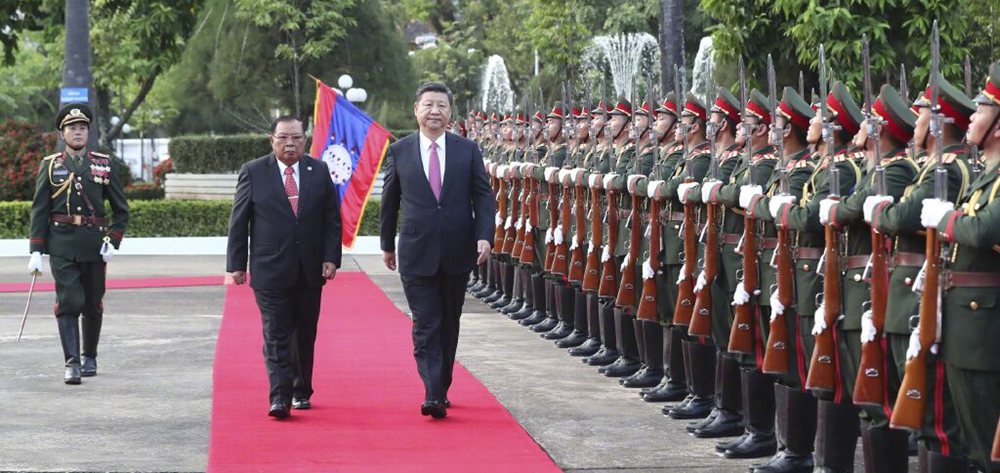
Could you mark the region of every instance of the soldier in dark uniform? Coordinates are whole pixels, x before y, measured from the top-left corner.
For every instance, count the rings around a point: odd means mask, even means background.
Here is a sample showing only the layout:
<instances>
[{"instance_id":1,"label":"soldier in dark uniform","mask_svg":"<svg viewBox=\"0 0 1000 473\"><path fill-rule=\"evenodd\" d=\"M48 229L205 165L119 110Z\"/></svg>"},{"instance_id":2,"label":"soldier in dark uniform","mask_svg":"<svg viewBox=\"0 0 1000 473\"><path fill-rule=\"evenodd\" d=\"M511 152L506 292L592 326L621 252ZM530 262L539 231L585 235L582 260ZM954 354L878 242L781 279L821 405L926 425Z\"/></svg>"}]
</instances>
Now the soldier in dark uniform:
<instances>
[{"instance_id":1,"label":"soldier in dark uniform","mask_svg":"<svg viewBox=\"0 0 1000 473\"><path fill-rule=\"evenodd\" d=\"M103 317L103 298L105 291L106 264L119 246L126 230L129 212L122 187L112 169L111 158L107 155L87 150L87 141L92 114L87 104L73 103L64 106L57 115L56 124L66 145L66 151L46 156L39 169L31 212L29 271L41 270L43 254L49 254L51 269L56 286L56 300L55 313L64 355L66 384L80 384L82 376L95 376L97 372L96 358ZM107 217L104 200L110 201L111 219Z\"/></svg>"},{"instance_id":2,"label":"soldier in dark uniform","mask_svg":"<svg viewBox=\"0 0 1000 473\"><path fill-rule=\"evenodd\" d=\"M940 348L936 350L931 347L929 358L938 352L945 365L948 389L952 397L966 451L979 469L988 472L1000 472L1000 464L990 461L990 449L1000 412L1000 345L996 342L1000 333L1000 320L996 297L1000 284L999 229L1000 201L995 199L1000 189L1000 131L997 127L1000 109L1000 65L992 64L984 90L975 98L976 110L971 119L966 136L968 142L979 146L983 153L984 171L956 202L958 211L951 202L935 199L931 193L922 200L921 223L925 228L936 228L942 241L951 243L950 251L941 250L950 257L942 269L941 331ZM941 455L929 455L931 471L953 471L962 464L953 461L936 465L950 452L942 451ZM914 357L921 348L918 331L914 331L907 354L908 358ZM942 105L942 113L948 108Z\"/></svg>"}]
</instances>

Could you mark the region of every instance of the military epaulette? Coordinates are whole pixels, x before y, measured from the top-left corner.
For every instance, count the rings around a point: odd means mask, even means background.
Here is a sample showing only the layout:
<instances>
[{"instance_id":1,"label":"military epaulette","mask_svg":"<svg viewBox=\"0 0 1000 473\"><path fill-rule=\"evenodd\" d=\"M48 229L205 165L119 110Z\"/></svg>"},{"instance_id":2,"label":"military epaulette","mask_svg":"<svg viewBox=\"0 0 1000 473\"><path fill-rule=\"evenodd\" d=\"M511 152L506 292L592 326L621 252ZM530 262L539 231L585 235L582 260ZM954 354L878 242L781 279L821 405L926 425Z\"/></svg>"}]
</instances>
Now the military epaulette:
<instances>
[{"instance_id":1,"label":"military epaulette","mask_svg":"<svg viewBox=\"0 0 1000 473\"><path fill-rule=\"evenodd\" d=\"M942 155L941 162L944 164L949 164L953 163L957 159L958 155L957 153L943 153Z\"/></svg>"},{"instance_id":2,"label":"military epaulette","mask_svg":"<svg viewBox=\"0 0 1000 473\"><path fill-rule=\"evenodd\" d=\"M50 160L61 156L63 154L61 153L54 153L43 158L43 160Z\"/></svg>"},{"instance_id":3,"label":"military epaulette","mask_svg":"<svg viewBox=\"0 0 1000 473\"><path fill-rule=\"evenodd\" d=\"M741 153L739 149L734 149L725 152L722 154L721 159L723 161L737 156Z\"/></svg>"},{"instance_id":4,"label":"military epaulette","mask_svg":"<svg viewBox=\"0 0 1000 473\"><path fill-rule=\"evenodd\" d=\"M763 160L776 159L776 156L772 153L764 153L762 154L758 154L753 156L753 161L759 161Z\"/></svg>"},{"instance_id":5,"label":"military epaulette","mask_svg":"<svg viewBox=\"0 0 1000 473\"><path fill-rule=\"evenodd\" d=\"M853 160L853 155L850 153L841 153L843 154L834 155L833 158L833 162L837 163L849 161Z\"/></svg>"},{"instance_id":6,"label":"military epaulette","mask_svg":"<svg viewBox=\"0 0 1000 473\"><path fill-rule=\"evenodd\" d=\"M677 145L670 146L667 151L667 154L671 154L676 153L682 151L683 147L683 146L679 144L675 144Z\"/></svg>"},{"instance_id":7,"label":"military epaulette","mask_svg":"<svg viewBox=\"0 0 1000 473\"><path fill-rule=\"evenodd\" d=\"M93 157L110 159L111 157L110 155L101 153L95 151L91 151L90 154Z\"/></svg>"},{"instance_id":8,"label":"military epaulette","mask_svg":"<svg viewBox=\"0 0 1000 473\"><path fill-rule=\"evenodd\" d=\"M798 161L788 163L790 169L805 168L815 168L817 164L807 159L803 159Z\"/></svg>"}]
</instances>

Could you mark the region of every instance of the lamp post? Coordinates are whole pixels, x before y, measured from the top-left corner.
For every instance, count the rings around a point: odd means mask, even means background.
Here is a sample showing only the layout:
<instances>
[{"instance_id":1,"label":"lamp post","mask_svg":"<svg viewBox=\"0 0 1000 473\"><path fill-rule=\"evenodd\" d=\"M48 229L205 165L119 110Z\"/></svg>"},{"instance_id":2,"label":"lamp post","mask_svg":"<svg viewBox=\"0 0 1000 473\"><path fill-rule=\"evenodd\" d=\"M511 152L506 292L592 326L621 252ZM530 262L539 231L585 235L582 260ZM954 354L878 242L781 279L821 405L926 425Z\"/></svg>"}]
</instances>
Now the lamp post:
<instances>
[{"instance_id":1,"label":"lamp post","mask_svg":"<svg viewBox=\"0 0 1000 473\"><path fill-rule=\"evenodd\" d=\"M338 79L339 92L340 92L351 102L359 106L360 107L367 99L367 92L364 88L354 87L353 78L347 74L343 74Z\"/></svg>"}]
</instances>

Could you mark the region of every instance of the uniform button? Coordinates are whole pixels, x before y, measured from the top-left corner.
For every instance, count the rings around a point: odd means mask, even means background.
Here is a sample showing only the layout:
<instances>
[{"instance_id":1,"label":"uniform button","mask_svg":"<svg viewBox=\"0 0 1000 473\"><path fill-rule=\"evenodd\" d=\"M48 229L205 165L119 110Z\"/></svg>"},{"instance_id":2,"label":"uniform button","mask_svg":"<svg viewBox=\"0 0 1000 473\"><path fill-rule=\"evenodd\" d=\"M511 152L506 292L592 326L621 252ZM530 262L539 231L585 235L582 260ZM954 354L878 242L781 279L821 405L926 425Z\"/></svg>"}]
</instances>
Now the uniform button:
<instances>
[{"instance_id":1,"label":"uniform button","mask_svg":"<svg viewBox=\"0 0 1000 473\"><path fill-rule=\"evenodd\" d=\"M979 305L976 301L972 301L969 305L970 309L974 311L979 309Z\"/></svg>"},{"instance_id":2,"label":"uniform button","mask_svg":"<svg viewBox=\"0 0 1000 473\"><path fill-rule=\"evenodd\" d=\"M810 271L810 266L808 264L804 264L802 267L802 270L807 272Z\"/></svg>"},{"instance_id":3,"label":"uniform button","mask_svg":"<svg viewBox=\"0 0 1000 473\"><path fill-rule=\"evenodd\" d=\"M81 177L77 176L76 179L77 181L81 181L82 179Z\"/></svg>"},{"instance_id":4,"label":"uniform button","mask_svg":"<svg viewBox=\"0 0 1000 473\"><path fill-rule=\"evenodd\" d=\"M974 207L974 210L978 211L980 209L981 205L980 203L976 203Z\"/></svg>"},{"instance_id":5,"label":"uniform button","mask_svg":"<svg viewBox=\"0 0 1000 473\"><path fill-rule=\"evenodd\" d=\"M860 274L856 274L853 276L853 280L856 282L860 282L862 280L862 276Z\"/></svg>"},{"instance_id":6,"label":"uniform button","mask_svg":"<svg viewBox=\"0 0 1000 473\"><path fill-rule=\"evenodd\" d=\"M442 206L438 205L437 208L438 210L442 209Z\"/></svg>"},{"instance_id":7,"label":"uniform button","mask_svg":"<svg viewBox=\"0 0 1000 473\"><path fill-rule=\"evenodd\" d=\"M82 211L82 208L78 206L76 209L78 211Z\"/></svg>"},{"instance_id":8,"label":"uniform button","mask_svg":"<svg viewBox=\"0 0 1000 473\"><path fill-rule=\"evenodd\" d=\"M913 282L912 279L913 278L907 277L904 280L904 284L908 286L911 286Z\"/></svg>"},{"instance_id":9,"label":"uniform button","mask_svg":"<svg viewBox=\"0 0 1000 473\"><path fill-rule=\"evenodd\" d=\"M673 228L675 229L679 229L679 225L674 225Z\"/></svg>"}]
</instances>

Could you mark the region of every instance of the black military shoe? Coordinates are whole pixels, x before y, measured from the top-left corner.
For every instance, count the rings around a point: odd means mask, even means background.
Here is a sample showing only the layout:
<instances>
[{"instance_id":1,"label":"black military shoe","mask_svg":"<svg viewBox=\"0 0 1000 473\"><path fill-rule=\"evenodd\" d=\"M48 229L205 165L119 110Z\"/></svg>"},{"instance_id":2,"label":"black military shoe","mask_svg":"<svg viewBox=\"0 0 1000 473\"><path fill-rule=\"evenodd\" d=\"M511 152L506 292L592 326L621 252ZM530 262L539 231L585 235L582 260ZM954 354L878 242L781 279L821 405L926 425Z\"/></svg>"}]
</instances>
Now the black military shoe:
<instances>
[{"instance_id":1,"label":"black military shoe","mask_svg":"<svg viewBox=\"0 0 1000 473\"><path fill-rule=\"evenodd\" d=\"M713 408L707 417L698 421L688 424L684 429L689 433L693 433L697 430L706 427L716 420L719 415L721 411L717 408Z\"/></svg>"},{"instance_id":2,"label":"black military shoe","mask_svg":"<svg viewBox=\"0 0 1000 473\"><path fill-rule=\"evenodd\" d=\"M695 399L694 394L687 394L678 404L674 405L669 405L665 406L661 409L661 413L665 416L669 416L670 411L676 409L685 407Z\"/></svg>"},{"instance_id":3,"label":"black military shoe","mask_svg":"<svg viewBox=\"0 0 1000 473\"><path fill-rule=\"evenodd\" d=\"M597 353L582 360L586 364L592 366L605 366L615 362L615 361L619 359L620 355L617 351L609 349L605 346L600 348Z\"/></svg>"},{"instance_id":4,"label":"black military shoe","mask_svg":"<svg viewBox=\"0 0 1000 473\"><path fill-rule=\"evenodd\" d=\"M542 338L548 340L558 340L566 337L570 335L573 331L572 326L564 322L558 322L556 326L551 330L541 335Z\"/></svg>"},{"instance_id":5,"label":"black military shoe","mask_svg":"<svg viewBox=\"0 0 1000 473\"><path fill-rule=\"evenodd\" d=\"M647 388L656 386L663 377L663 373L658 369L647 367L641 370L631 377L622 380L621 384L627 388Z\"/></svg>"},{"instance_id":6,"label":"black military shoe","mask_svg":"<svg viewBox=\"0 0 1000 473\"><path fill-rule=\"evenodd\" d=\"M82 356L81 376L85 377L89 377L96 376L97 372L97 367L96 358L92 357Z\"/></svg>"},{"instance_id":7,"label":"black military shoe","mask_svg":"<svg viewBox=\"0 0 1000 473\"><path fill-rule=\"evenodd\" d=\"M546 317L544 320L532 326L530 330L536 333L543 333L548 332L555 328L559 322L557 318L551 317Z\"/></svg>"},{"instance_id":8,"label":"black military shoe","mask_svg":"<svg viewBox=\"0 0 1000 473\"><path fill-rule=\"evenodd\" d=\"M744 430L743 434L738 437L734 439L718 443L715 447L716 452L720 453L724 453L728 450L737 446L743 442L751 435L748 431Z\"/></svg>"},{"instance_id":9,"label":"black military shoe","mask_svg":"<svg viewBox=\"0 0 1000 473\"><path fill-rule=\"evenodd\" d=\"M752 468L751 473L812 473L814 466L813 458L811 454L805 455L798 455L786 450L780 451L763 464Z\"/></svg>"},{"instance_id":10,"label":"black military shoe","mask_svg":"<svg viewBox=\"0 0 1000 473\"><path fill-rule=\"evenodd\" d=\"M555 343L558 348L570 348L578 346L589 340L586 334L577 330L573 330L569 335L556 341Z\"/></svg>"},{"instance_id":11,"label":"black military shoe","mask_svg":"<svg viewBox=\"0 0 1000 473\"><path fill-rule=\"evenodd\" d=\"M523 299L515 299L509 304L501 308L500 312L507 315L517 312L523 308L524 304Z\"/></svg>"},{"instance_id":12,"label":"black military shoe","mask_svg":"<svg viewBox=\"0 0 1000 473\"><path fill-rule=\"evenodd\" d=\"M569 355L577 357L589 357L595 355L601 348L601 344L596 338L588 338L581 344L568 350Z\"/></svg>"},{"instance_id":13,"label":"black military shoe","mask_svg":"<svg viewBox=\"0 0 1000 473\"><path fill-rule=\"evenodd\" d=\"M65 384L76 385L81 384L81 366L77 363L66 365L64 380Z\"/></svg>"},{"instance_id":14,"label":"black military shoe","mask_svg":"<svg viewBox=\"0 0 1000 473\"><path fill-rule=\"evenodd\" d=\"M630 376L639 370L642 366L639 361L631 358L620 357L617 363L608 367L603 373L606 377L625 377Z\"/></svg>"},{"instance_id":15,"label":"black military shoe","mask_svg":"<svg viewBox=\"0 0 1000 473\"><path fill-rule=\"evenodd\" d=\"M504 307L511 303L511 298L506 295L501 293L501 297L492 302L488 304L490 308L498 311Z\"/></svg>"},{"instance_id":16,"label":"black military shoe","mask_svg":"<svg viewBox=\"0 0 1000 473\"><path fill-rule=\"evenodd\" d=\"M642 395L643 400L647 402L676 402L681 401L687 396L688 392L685 386L678 383L668 382L665 387Z\"/></svg>"},{"instance_id":17,"label":"black military shoe","mask_svg":"<svg viewBox=\"0 0 1000 473\"><path fill-rule=\"evenodd\" d=\"M738 414L728 410L722 409L718 409L719 413L711 423L701 428L697 429L693 432L694 436L700 438L713 438L737 436L744 432L743 417Z\"/></svg>"},{"instance_id":18,"label":"black military shoe","mask_svg":"<svg viewBox=\"0 0 1000 473\"><path fill-rule=\"evenodd\" d=\"M777 450L777 443L774 434L753 432L748 435L743 441L736 445L732 446L724 451L724 456L731 459L758 458L774 455Z\"/></svg>"},{"instance_id":19,"label":"black military shoe","mask_svg":"<svg viewBox=\"0 0 1000 473\"><path fill-rule=\"evenodd\" d=\"M533 307L525 303L519 311L508 314L508 317L513 320L523 320L531 316L534 312Z\"/></svg>"},{"instance_id":20,"label":"black military shoe","mask_svg":"<svg viewBox=\"0 0 1000 473\"><path fill-rule=\"evenodd\" d=\"M714 399L709 397L694 397L689 403L682 407L671 409L668 415L672 418L677 419L697 419L706 417L710 414L714 406Z\"/></svg>"}]
</instances>

